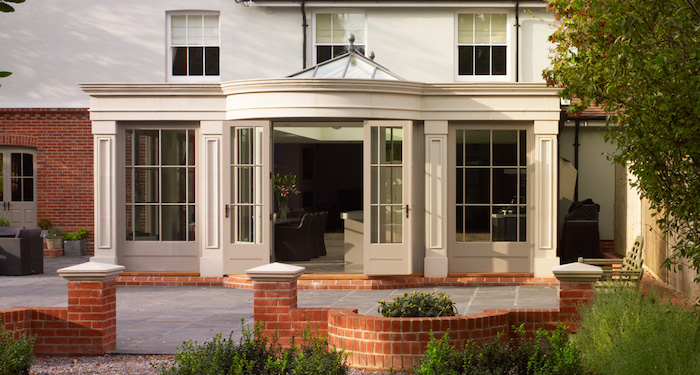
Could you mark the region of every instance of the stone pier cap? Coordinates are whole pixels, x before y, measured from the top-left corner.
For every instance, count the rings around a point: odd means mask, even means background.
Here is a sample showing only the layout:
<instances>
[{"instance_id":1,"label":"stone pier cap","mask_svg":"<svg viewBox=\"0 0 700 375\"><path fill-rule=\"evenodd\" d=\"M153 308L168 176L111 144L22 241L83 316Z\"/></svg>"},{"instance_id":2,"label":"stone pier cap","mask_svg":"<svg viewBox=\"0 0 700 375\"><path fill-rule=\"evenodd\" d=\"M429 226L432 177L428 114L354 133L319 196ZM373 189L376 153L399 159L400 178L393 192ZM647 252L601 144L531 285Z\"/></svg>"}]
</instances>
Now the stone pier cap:
<instances>
[{"instance_id":1,"label":"stone pier cap","mask_svg":"<svg viewBox=\"0 0 700 375\"><path fill-rule=\"evenodd\" d=\"M56 271L60 276L69 281L100 281L113 279L123 272L125 268L124 266L91 261L84 263L59 269Z\"/></svg>"},{"instance_id":2,"label":"stone pier cap","mask_svg":"<svg viewBox=\"0 0 700 375\"><path fill-rule=\"evenodd\" d=\"M575 262L553 267L552 270L555 277L561 282L590 283L594 283L602 277L603 273L603 269L600 267L588 264Z\"/></svg>"},{"instance_id":3,"label":"stone pier cap","mask_svg":"<svg viewBox=\"0 0 700 375\"><path fill-rule=\"evenodd\" d=\"M305 272L305 267L296 266L282 263L275 262L246 270L246 275L255 282L291 282L296 280Z\"/></svg>"}]
</instances>

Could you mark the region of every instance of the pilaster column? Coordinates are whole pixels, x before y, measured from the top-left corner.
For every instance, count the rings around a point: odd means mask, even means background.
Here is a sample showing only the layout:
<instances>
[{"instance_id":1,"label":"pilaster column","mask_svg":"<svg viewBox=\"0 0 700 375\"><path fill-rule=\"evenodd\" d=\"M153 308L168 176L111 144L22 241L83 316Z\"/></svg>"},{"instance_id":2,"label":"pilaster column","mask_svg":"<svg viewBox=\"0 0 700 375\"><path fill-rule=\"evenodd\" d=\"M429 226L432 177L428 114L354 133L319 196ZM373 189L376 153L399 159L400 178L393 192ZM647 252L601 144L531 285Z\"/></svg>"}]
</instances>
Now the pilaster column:
<instances>
[{"instance_id":1,"label":"pilaster column","mask_svg":"<svg viewBox=\"0 0 700 375\"><path fill-rule=\"evenodd\" d=\"M71 325L72 332L67 338L68 344L64 349L71 353L92 354L103 354L110 350L116 349L116 291L115 278L124 270L124 266L95 262L89 262L57 270L60 276L68 280L68 297L67 320Z\"/></svg>"},{"instance_id":2,"label":"pilaster column","mask_svg":"<svg viewBox=\"0 0 700 375\"><path fill-rule=\"evenodd\" d=\"M198 180L202 182L202 187L198 196L199 218L199 234L201 240L200 276L205 277L219 277L223 275L223 235L222 230L223 186L222 181L223 171L222 167L224 142L223 140L224 126L222 121L202 121L200 125L199 160L203 160L198 172Z\"/></svg>"},{"instance_id":3,"label":"pilaster column","mask_svg":"<svg viewBox=\"0 0 700 375\"><path fill-rule=\"evenodd\" d=\"M447 239L447 178L448 121L426 121L424 129L425 136L425 224L426 237L424 265L424 276L428 278L436 278L447 277L448 272Z\"/></svg>"},{"instance_id":4,"label":"pilaster column","mask_svg":"<svg viewBox=\"0 0 700 375\"><path fill-rule=\"evenodd\" d=\"M552 267L559 265L559 259L556 255L557 243L557 183L558 179L557 160L557 147L558 121L535 121L534 127L535 145L535 179L534 184L535 198L535 239L534 272L535 277L552 277Z\"/></svg>"},{"instance_id":5,"label":"pilaster column","mask_svg":"<svg viewBox=\"0 0 700 375\"><path fill-rule=\"evenodd\" d=\"M117 153L117 125L115 121L92 121L92 131L94 139L94 166L95 238L94 255L90 260L103 263L117 264L118 255L117 250L117 229L118 225L117 221L121 217L118 213L117 202L118 187L117 182L117 165L119 160Z\"/></svg>"}]
</instances>

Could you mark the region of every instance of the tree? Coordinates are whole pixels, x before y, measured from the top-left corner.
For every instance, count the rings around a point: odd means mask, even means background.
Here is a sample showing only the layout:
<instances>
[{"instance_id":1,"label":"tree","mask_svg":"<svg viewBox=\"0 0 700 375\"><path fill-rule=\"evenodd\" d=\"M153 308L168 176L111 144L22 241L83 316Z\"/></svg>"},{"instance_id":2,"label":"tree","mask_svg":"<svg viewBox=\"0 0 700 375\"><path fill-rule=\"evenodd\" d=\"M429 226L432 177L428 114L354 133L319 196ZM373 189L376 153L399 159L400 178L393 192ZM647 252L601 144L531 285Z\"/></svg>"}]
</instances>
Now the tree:
<instances>
[{"instance_id":1,"label":"tree","mask_svg":"<svg viewBox=\"0 0 700 375\"><path fill-rule=\"evenodd\" d=\"M671 257L665 261L665 266L683 268L679 263L685 257L690 267L700 271L700 14L699 0L549 0L548 6L560 23L550 39L554 44L551 66L542 73L549 85L561 87L561 96L566 99L579 99L570 106L570 112L576 113L593 104L599 105L610 115L606 140L616 144L617 152L612 157L614 161L626 165L637 178L634 187L650 202L660 226L665 232L678 240Z\"/></svg>"},{"instance_id":2,"label":"tree","mask_svg":"<svg viewBox=\"0 0 700 375\"><path fill-rule=\"evenodd\" d=\"M4 12L6 13L10 12L14 12L14 7L7 3L22 3L26 0L0 0L0 12ZM13 73L5 71L4 71L0 71L0 78L1 78L7 77Z\"/></svg>"}]
</instances>

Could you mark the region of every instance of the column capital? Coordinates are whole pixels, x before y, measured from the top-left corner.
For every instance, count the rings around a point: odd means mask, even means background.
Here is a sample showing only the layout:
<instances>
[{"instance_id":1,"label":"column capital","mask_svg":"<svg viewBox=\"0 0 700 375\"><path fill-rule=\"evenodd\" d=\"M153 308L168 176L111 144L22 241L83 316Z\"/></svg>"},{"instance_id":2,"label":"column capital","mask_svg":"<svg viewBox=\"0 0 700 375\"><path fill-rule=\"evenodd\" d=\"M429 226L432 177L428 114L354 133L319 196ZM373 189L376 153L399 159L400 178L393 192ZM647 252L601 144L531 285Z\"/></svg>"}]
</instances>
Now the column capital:
<instances>
[{"instance_id":1,"label":"column capital","mask_svg":"<svg viewBox=\"0 0 700 375\"><path fill-rule=\"evenodd\" d=\"M277 262L260 266L246 270L246 275L255 282L294 282L305 272L305 267L302 267Z\"/></svg>"},{"instance_id":2,"label":"column capital","mask_svg":"<svg viewBox=\"0 0 700 375\"><path fill-rule=\"evenodd\" d=\"M555 277L561 282L584 283L594 283L602 277L603 271L601 267L582 263L575 262L553 267L552 271Z\"/></svg>"},{"instance_id":3,"label":"column capital","mask_svg":"<svg viewBox=\"0 0 700 375\"><path fill-rule=\"evenodd\" d=\"M60 276L69 281L106 281L115 279L120 274L124 271L125 267L120 265L116 265L91 261L84 263L64 268L58 269L57 272Z\"/></svg>"}]
</instances>

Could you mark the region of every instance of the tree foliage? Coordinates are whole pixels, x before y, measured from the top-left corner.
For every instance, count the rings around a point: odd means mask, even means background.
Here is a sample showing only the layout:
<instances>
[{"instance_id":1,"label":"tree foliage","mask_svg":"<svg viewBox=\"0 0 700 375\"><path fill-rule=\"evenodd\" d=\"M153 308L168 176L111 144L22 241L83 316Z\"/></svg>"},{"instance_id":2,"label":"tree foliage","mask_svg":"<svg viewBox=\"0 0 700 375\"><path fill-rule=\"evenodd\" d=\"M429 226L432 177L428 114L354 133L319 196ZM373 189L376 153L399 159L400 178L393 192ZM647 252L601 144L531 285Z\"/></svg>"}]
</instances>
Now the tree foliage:
<instances>
[{"instance_id":1,"label":"tree foliage","mask_svg":"<svg viewBox=\"0 0 700 375\"><path fill-rule=\"evenodd\" d=\"M24 0L0 0L0 12L8 13L9 12L14 12L14 7L7 3L22 3L26 1ZM0 71L0 78L4 78L9 76L13 73L6 71Z\"/></svg>"},{"instance_id":2,"label":"tree foliage","mask_svg":"<svg viewBox=\"0 0 700 375\"><path fill-rule=\"evenodd\" d=\"M605 139L617 145L617 152L612 157L616 162L627 165L637 178L633 185L650 201L660 227L679 240L672 255L665 263L668 267L678 266L682 258L687 258L691 267L700 271L700 136L700 2L695 0L549 0L548 6L560 24L549 40L554 43L551 67L542 73L549 85L561 87L561 97L568 99L578 98L570 108L570 112L576 113L595 103L611 114Z\"/></svg>"}]
</instances>

